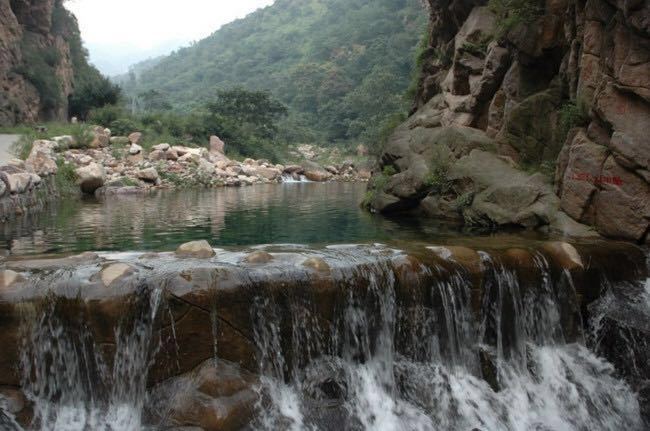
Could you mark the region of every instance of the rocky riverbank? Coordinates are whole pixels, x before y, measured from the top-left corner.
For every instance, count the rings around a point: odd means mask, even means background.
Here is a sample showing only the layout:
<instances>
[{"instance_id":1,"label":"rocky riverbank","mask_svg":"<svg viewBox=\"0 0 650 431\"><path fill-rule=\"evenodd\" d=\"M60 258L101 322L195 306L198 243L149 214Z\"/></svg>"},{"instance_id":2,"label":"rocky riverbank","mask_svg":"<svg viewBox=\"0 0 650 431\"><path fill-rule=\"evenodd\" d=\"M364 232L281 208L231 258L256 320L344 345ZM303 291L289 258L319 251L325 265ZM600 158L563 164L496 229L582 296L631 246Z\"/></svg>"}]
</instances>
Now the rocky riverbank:
<instances>
[{"instance_id":1,"label":"rocky riverbank","mask_svg":"<svg viewBox=\"0 0 650 431\"><path fill-rule=\"evenodd\" d=\"M36 211L48 200L59 196L56 189L57 177L74 186L72 192L102 196L142 193L156 189L166 189L196 187L234 187L287 182L367 181L370 176L369 170L350 161L325 165L321 165L309 159L313 152L312 147L299 149L296 156L303 156L301 162L290 164L276 164L266 160L246 159L242 161L232 160L225 155L225 143L215 136L210 139L209 147L185 146L161 143L146 151L141 144L142 134L135 132L126 137L112 136L109 129L97 126L92 128L89 143L82 148L73 136L59 136L46 140L34 141L26 161L14 160L0 169L0 217L4 218Z\"/></svg>"}]
</instances>

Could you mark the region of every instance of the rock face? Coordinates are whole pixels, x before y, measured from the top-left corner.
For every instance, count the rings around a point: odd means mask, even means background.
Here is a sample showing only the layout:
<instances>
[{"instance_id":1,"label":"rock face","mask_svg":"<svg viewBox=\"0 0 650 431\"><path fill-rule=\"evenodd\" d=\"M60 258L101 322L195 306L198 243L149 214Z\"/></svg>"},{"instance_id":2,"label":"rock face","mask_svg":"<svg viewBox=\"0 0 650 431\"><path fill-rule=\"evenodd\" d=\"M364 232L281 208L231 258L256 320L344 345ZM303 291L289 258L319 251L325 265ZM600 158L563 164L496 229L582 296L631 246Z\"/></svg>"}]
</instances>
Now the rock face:
<instances>
[{"instance_id":1,"label":"rock face","mask_svg":"<svg viewBox=\"0 0 650 431\"><path fill-rule=\"evenodd\" d=\"M65 120L68 114L68 97L73 93L75 81L70 40L79 33L76 23L65 9L61 0L0 0L0 125L11 125L23 122L31 123L41 120ZM43 63L39 69L34 63L34 58ZM45 53L48 53L49 63L44 64ZM78 60L85 62L84 58Z\"/></svg>"},{"instance_id":2,"label":"rock face","mask_svg":"<svg viewBox=\"0 0 650 431\"><path fill-rule=\"evenodd\" d=\"M372 179L367 205L377 211L419 210L422 215L468 224L514 225L528 227L552 226L554 217L566 228L568 219L593 226L601 235L643 242L650 241L650 141L645 133L650 126L650 7L646 1L627 5L605 0L547 2L541 10L531 13L514 6L505 11L476 1L453 3L429 0L431 19L429 45L425 52L418 90L411 117L391 136ZM543 172L548 179L522 172Z\"/></svg>"}]
</instances>

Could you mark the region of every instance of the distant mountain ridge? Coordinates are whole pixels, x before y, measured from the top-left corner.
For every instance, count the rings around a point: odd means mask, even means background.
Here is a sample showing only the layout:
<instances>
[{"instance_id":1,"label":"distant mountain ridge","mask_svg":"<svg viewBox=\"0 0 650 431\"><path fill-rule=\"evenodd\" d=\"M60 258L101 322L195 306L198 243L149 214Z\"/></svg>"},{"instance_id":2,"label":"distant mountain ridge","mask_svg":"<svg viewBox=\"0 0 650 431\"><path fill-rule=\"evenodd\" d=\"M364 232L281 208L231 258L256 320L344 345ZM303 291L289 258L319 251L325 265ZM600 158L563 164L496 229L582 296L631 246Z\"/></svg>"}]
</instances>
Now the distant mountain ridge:
<instances>
[{"instance_id":1,"label":"distant mountain ridge","mask_svg":"<svg viewBox=\"0 0 650 431\"><path fill-rule=\"evenodd\" d=\"M278 0L274 4L224 26L207 38L171 54L150 65L140 63L133 69L138 71L131 79L121 80L126 95L134 96L154 89L165 95L177 110L188 111L202 105L219 88L242 87L269 91L291 108L286 127L291 128L297 139L346 140L361 140L372 141L386 118L398 111L406 110L408 104L403 96L411 81L418 42L425 29L427 16L419 0Z\"/></svg>"}]
</instances>

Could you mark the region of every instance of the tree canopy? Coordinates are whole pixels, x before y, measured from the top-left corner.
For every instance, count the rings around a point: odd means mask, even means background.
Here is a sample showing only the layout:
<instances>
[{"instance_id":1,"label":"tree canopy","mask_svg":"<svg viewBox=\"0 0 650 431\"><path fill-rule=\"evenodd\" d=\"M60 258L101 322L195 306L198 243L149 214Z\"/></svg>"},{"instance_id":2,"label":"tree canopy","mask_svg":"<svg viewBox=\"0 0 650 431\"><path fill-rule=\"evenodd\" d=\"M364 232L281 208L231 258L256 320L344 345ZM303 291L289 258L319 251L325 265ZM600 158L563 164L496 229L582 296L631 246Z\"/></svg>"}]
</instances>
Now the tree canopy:
<instances>
[{"instance_id":1,"label":"tree canopy","mask_svg":"<svg viewBox=\"0 0 650 431\"><path fill-rule=\"evenodd\" d=\"M406 111L408 103L403 96L411 80L413 72L415 51L426 24L426 15L419 0L278 0L272 5L223 27L208 38L151 63L148 68L136 66L134 75L125 78L122 85L127 94L134 97L152 90L164 95L176 111L189 112L213 102L224 103L223 107L212 106L223 114L226 109L241 110L242 106L233 106L224 91L211 102L211 90L239 88L267 91L288 107L288 116L282 120L282 127L296 139L326 142L363 140L372 144L383 124L397 111ZM238 102L247 103L237 97Z\"/></svg>"}]
</instances>

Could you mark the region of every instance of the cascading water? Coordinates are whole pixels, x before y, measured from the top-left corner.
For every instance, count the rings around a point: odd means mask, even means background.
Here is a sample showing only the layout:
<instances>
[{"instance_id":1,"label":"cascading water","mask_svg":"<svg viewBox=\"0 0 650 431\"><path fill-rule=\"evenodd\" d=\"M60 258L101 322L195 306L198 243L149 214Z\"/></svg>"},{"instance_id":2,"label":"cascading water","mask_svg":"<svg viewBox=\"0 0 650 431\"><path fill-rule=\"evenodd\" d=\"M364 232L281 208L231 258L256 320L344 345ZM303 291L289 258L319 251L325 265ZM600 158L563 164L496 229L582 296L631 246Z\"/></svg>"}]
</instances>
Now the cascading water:
<instances>
[{"instance_id":1,"label":"cascading water","mask_svg":"<svg viewBox=\"0 0 650 431\"><path fill-rule=\"evenodd\" d=\"M523 283L515 272L483 253L483 264L487 269L480 321L473 319L470 304L469 280L462 271L443 274L429 269L429 299L422 301L396 300L397 282L389 268L376 265L361 273L341 274L339 278L347 281L348 297L338 322L320 323L310 309L318 305L305 303L301 298L290 307L300 312L281 317L272 298L259 298L254 312L255 334L263 377L260 388L264 401L258 406L259 417L252 429L447 430L461 429L500 430L643 429L637 398L628 385L615 377L613 367L586 348L583 341L580 317L570 276L567 272L553 275L543 255L535 255L534 262L538 276L535 283ZM291 325L292 331L283 331L284 325Z\"/></svg>"},{"instance_id":2,"label":"cascading water","mask_svg":"<svg viewBox=\"0 0 650 431\"><path fill-rule=\"evenodd\" d=\"M219 264L194 270L198 261L159 261L169 272L140 273L132 288L112 295L102 286L99 299L71 299L69 292L78 290L79 273L55 274L45 280L48 287L58 278L61 289L51 289L60 295L16 303L22 317L21 388L33 409L29 430L106 431L170 429L206 418L206 430L219 429L233 400L250 399L250 409L235 410L234 416L246 415L233 429L264 430L491 430L644 430L643 385L630 385L622 377L641 382L640 350L649 348L635 330L649 324L646 274L631 282L604 277L597 282L604 293L596 294L585 317L581 309L584 281L542 252L524 251L531 258L515 264L503 253L478 252L476 266L454 263L452 255L440 259L410 255L382 245L329 247L316 255L324 261L317 272L303 263L314 252L296 245L297 253L276 252L270 264L242 266L241 254L222 252ZM0 430L20 431L23 420L8 412L19 411L0 395ZM610 364L597 355L612 358L605 347L618 349L623 362Z\"/></svg>"},{"instance_id":3,"label":"cascading water","mask_svg":"<svg viewBox=\"0 0 650 431\"><path fill-rule=\"evenodd\" d=\"M71 317L71 313L59 309L70 304L54 300L43 304L43 309L26 312L24 344L21 357L21 368L23 372L23 389L27 397L33 404L33 414L32 429L44 431L83 431L87 430L126 431L143 430L141 414L146 397L148 371L158 343L153 337L153 329L161 299L161 289L142 289L137 301L133 305L133 315L128 314L117 328L114 338L114 352L112 364L106 362L102 353L102 349L111 349L110 345L99 345L86 328L81 316L72 316L73 321L64 321L61 316Z\"/></svg>"}]
</instances>

